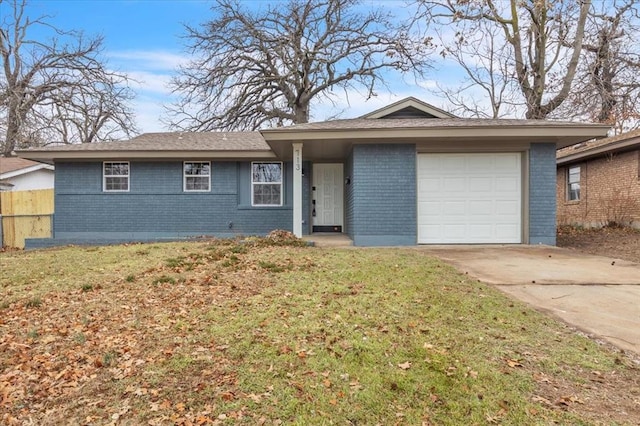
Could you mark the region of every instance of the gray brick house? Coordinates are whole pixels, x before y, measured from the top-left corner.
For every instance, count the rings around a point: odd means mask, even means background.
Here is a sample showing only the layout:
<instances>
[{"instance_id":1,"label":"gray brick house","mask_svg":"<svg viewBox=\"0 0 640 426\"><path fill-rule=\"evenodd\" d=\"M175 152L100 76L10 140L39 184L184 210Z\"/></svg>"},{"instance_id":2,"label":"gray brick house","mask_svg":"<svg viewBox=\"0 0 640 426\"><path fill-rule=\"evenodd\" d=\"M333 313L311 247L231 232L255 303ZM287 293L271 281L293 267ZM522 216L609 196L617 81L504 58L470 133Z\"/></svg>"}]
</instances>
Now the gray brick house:
<instances>
[{"instance_id":1,"label":"gray brick house","mask_svg":"<svg viewBox=\"0 0 640 426\"><path fill-rule=\"evenodd\" d=\"M607 126L556 121L460 119L414 98L407 98L359 118L310 123L253 132L146 133L129 141L59 146L20 151L21 157L56 163L54 239L29 241L30 246L72 243L100 243L183 238L203 235L224 236L263 234L275 229L287 229L300 236L320 232L346 233L357 246L474 243L555 244L556 208L556 149L606 135Z\"/></svg>"}]
</instances>

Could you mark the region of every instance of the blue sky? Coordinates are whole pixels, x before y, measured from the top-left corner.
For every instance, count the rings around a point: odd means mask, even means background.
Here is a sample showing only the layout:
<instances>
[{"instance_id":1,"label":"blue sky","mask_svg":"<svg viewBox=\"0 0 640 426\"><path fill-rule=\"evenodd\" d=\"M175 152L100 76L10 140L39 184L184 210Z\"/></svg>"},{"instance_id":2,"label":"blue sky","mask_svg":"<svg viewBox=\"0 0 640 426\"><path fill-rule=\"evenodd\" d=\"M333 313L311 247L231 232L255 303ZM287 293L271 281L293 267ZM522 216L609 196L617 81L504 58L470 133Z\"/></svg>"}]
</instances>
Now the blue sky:
<instances>
[{"instance_id":1,"label":"blue sky","mask_svg":"<svg viewBox=\"0 0 640 426\"><path fill-rule=\"evenodd\" d=\"M80 30L89 36L103 35L105 39L105 55L110 67L126 73L139 82L132 85L137 94L134 106L138 126L142 132L166 131L159 119L163 112L162 105L170 103L173 97L166 85L177 66L188 59L179 36L184 33L183 24L197 25L211 17L210 2L197 0L29 0L28 12L31 17L47 15L49 23L63 30ZM348 94L349 103L342 99L334 105L329 103L315 106L312 118L317 121L338 115L343 118L358 116L407 96L415 96L440 107L445 106L426 89L434 84L432 80L424 81L418 86L395 75L391 80L393 94L380 89L377 97L368 101L360 94L354 92ZM264 4L267 0L245 1L254 8ZM402 7L405 2L398 0L384 3ZM0 16L5 12L5 3L0 6Z\"/></svg>"}]
</instances>

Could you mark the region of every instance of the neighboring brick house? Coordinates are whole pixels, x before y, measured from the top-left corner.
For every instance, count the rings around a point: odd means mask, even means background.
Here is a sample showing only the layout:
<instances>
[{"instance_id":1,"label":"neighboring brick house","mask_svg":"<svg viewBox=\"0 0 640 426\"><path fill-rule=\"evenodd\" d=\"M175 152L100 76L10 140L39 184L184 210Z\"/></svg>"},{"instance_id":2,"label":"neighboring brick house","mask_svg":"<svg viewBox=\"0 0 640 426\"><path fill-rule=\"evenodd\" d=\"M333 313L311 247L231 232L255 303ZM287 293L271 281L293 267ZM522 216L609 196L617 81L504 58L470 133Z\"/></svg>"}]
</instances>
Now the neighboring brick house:
<instances>
[{"instance_id":1,"label":"neighboring brick house","mask_svg":"<svg viewBox=\"0 0 640 426\"><path fill-rule=\"evenodd\" d=\"M564 148L557 151L557 219L559 225L573 225L596 227L614 224L640 226L640 129L620 135L584 143L571 147Z\"/></svg>"}]
</instances>

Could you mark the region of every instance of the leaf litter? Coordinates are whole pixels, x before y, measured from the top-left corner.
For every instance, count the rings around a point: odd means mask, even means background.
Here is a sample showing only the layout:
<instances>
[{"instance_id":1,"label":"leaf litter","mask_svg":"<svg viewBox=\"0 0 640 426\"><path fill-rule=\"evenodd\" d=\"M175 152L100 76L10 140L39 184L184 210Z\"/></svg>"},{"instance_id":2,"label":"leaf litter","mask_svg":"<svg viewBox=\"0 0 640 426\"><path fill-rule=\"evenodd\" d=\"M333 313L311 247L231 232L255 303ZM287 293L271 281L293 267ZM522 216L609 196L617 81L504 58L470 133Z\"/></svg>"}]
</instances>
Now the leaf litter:
<instances>
[{"instance_id":1,"label":"leaf litter","mask_svg":"<svg viewBox=\"0 0 640 426\"><path fill-rule=\"evenodd\" d=\"M536 348L519 351L504 340L505 330L499 332L500 353L483 355L494 360L494 374L472 359L460 360L460 342L449 341L423 318L403 317L403 311L412 309L411 300L399 300L403 293L395 290L380 294L361 268L379 262L381 268L398 269L399 261L406 260L405 271L421 267L413 254L409 257L394 251L387 261L383 252L370 252L356 258L353 250L331 255L321 250L307 248L285 232L267 239L219 240L163 246L161 258L147 263L156 246L138 246L140 264L135 273L124 270L122 276L107 270L92 278L90 269L98 267L100 252L84 252L94 264L84 271L90 285L40 293L40 304L27 303L33 298L25 294L0 311L0 423L11 425L28 423L49 424L81 423L88 424L278 424L291 422L298 418L281 404L300 404L311 418L358 423L358 418L403 424L446 424L448 404L457 398L454 388L441 387L436 377L493 409L478 415L488 423L502 423L520 409L499 396L492 404L487 376L509 376L508 381L529 378L536 385L527 400L536 408L526 408L530 416L543 424L567 413L602 425L611 420L631 424L640 417L640 387L637 368L623 357L617 368L588 369L579 365L561 365L561 372L543 371L530 355ZM318 280L327 289L317 289L321 297L279 284L282 277L303 276L306 281ZM446 323L465 324L457 318L469 318L469 312L433 312ZM332 270L338 256L345 256L354 269ZM248 385L250 375L272 377L272 384ZM509 327L508 320L490 326L482 339L490 339L495 327ZM264 362L250 361L250 352L259 345ZM237 324L236 318L248 321L245 312L253 312L255 323ZM486 288L465 290L488 299ZM421 298L424 312L440 309ZM385 306L399 305L384 312L376 311L376 302ZM455 298L452 284L443 286L443 291ZM299 307L307 303L315 304L317 313ZM11 276L3 283L2 292L11 289ZM377 407L378 413L366 407L368 399ZM362 364L365 371L350 367L350 363ZM389 369L385 369L378 359L388 359ZM380 352L374 344L389 341ZM406 392L416 399L397 399ZM48 280L66 280L66 273ZM287 334L297 326L295 340Z\"/></svg>"}]
</instances>

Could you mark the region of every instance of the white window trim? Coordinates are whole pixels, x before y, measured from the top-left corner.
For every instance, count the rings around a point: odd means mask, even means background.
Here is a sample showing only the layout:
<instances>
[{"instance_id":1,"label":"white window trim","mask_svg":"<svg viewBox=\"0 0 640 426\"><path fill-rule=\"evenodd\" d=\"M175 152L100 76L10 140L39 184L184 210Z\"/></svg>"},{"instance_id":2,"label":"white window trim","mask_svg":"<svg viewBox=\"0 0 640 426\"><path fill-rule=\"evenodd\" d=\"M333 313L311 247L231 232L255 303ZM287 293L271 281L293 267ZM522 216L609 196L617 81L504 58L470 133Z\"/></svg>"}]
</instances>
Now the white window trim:
<instances>
[{"instance_id":1,"label":"white window trim","mask_svg":"<svg viewBox=\"0 0 640 426\"><path fill-rule=\"evenodd\" d=\"M566 182L567 200L569 202L577 202L581 200L581 186L582 168L579 164L575 166L571 166L567 168L567 177ZM579 192L578 197L574 199L571 198L571 185L577 183ZM578 169L578 178L577 182L571 182L571 169Z\"/></svg>"},{"instance_id":2,"label":"white window trim","mask_svg":"<svg viewBox=\"0 0 640 426\"><path fill-rule=\"evenodd\" d=\"M122 192L120 193L130 192L131 184L130 176L131 172L131 166L129 161L104 161L102 169L103 181L103 192ZM107 189L107 185L106 182L109 177L127 177L127 190L117 189ZM128 172L127 175L106 175L106 164L127 164L127 168Z\"/></svg>"},{"instance_id":3,"label":"white window trim","mask_svg":"<svg viewBox=\"0 0 640 426\"><path fill-rule=\"evenodd\" d=\"M183 192L211 192L211 174L212 170L210 161L183 161ZM185 165L188 163L194 163L207 164L209 167L209 175L187 175L185 169ZM204 190L205 189L187 189L187 177L208 177L208 189Z\"/></svg>"},{"instance_id":4,"label":"white window trim","mask_svg":"<svg viewBox=\"0 0 640 426\"><path fill-rule=\"evenodd\" d=\"M271 161L257 161L251 163L251 195L250 193L251 201L251 205L254 207L280 207L283 205L284 191L284 185L283 181L284 175L284 169L283 162ZM280 204L254 204L254 185L266 185L269 184L271 185L276 184L280 184ZM253 170L254 164L279 164L281 172L280 175L280 182L254 182L253 177Z\"/></svg>"}]
</instances>

